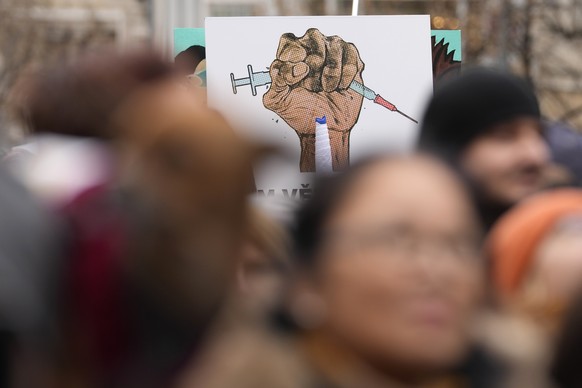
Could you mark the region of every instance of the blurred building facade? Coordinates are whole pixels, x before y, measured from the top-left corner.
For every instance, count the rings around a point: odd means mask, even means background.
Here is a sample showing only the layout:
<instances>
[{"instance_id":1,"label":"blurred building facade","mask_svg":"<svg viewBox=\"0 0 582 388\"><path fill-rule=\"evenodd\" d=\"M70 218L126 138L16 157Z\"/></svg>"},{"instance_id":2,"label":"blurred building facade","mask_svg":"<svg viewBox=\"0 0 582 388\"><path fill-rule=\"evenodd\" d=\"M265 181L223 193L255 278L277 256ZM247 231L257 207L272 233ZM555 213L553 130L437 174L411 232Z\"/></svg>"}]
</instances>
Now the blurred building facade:
<instances>
[{"instance_id":1,"label":"blurred building facade","mask_svg":"<svg viewBox=\"0 0 582 388\"><path fill-rule=\"evenodd\" d=\"M93 46L107 44L113 44L119 47L149 41L151 33L147 0L1 0L0 5L0 101L7 102L12 87L21 75L29 69L54 61L74 56L79 52ZM0 107L0 153L19 140L23 133L22 128L17 124L4 103Z\"/></svg>"},{"instance_id":2,"label":"blurred building facade","mask_svg":"<svg viewBox=\"0 0 582 388\"><path fill-rule=\"evenodd\" d=\"M360 0L359 14L365 15L416 14L431 14L432 29L461 29L463 33L463 60L466 65L482 64L505 68L527 77L537 89L545 116L550 119L564 121L582 130L582 65L577 54L582 46L582 1L576 0ZM321 15L350 15L352 8L352 0L152 0L153 20L152 32L156 43L167 51L171 51L171 31L173 27L202 27L205 16Z\"/></svg>"},{"instance_id":3,"label":"blurred building facade","mask_svg":"<svg viewBox=\"0 0 582 388\"><path fill-rule=\"evenodd\" d=\"M340 15L350 15L353 0L0 0L0 100L5 98L18 73L26 67L70 55L93 44L113 43L122 47L152 40L161 50L169 55L172 50L172 30L177 27L202 27L206 16ZM544 113L548 118L565 121L578 128L582 128L582 64L577 54L582 46L582 0L360 0L359 14L363 15L430 14L433 29L461 29L463 33L463 60L466 65L483 64L505 67L528 77L538 90ZM0 108L0 125L7 127L5 114Z\"/></svg>"}]
</instances>

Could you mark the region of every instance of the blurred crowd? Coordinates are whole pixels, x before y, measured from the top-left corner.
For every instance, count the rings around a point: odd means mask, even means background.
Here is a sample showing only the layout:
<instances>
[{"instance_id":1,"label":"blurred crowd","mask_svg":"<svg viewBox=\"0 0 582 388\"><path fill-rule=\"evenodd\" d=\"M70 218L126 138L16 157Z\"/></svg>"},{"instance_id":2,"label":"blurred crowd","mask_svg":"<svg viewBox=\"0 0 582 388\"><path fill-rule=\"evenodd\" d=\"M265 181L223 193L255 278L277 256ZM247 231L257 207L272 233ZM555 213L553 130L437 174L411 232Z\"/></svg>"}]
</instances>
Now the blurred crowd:
<instances>
[{"instance_id":1,"label":"blurred crowd","mask_svg":"<svg viewBox=\"0 0 582 388\"><path fill-rule=\"evenodd\" d=\"M471 387L543 388L582 387L582 369L577 364L582 352L582 189L582 136L564 125L543 120L535 93L523 79L491 69L475 68L437 84L421 124L417 150L407 155L373 155L342 172L316 178L313 197L298 204L291 217L275 217L251 200L254 189L252 165L279 151L270 145L251 142L207 104L198 83L186 82L183 69L146 50L121 53L106 49L26 75L16 85L7 103L30 132L25 142L4 155L0 173L0 387L21 388L165 387L188 388L454 388Z\"/></svg>"}]
</instances>

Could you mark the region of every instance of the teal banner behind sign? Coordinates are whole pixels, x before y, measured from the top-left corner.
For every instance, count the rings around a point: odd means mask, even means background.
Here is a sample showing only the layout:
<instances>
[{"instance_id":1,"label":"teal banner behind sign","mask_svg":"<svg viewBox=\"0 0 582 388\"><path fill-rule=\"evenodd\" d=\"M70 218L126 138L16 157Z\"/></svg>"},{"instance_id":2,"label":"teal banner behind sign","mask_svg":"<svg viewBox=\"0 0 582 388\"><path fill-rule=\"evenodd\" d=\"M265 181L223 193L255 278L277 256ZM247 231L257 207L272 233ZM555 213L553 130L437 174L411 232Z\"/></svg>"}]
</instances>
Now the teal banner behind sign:
<instances>
[{"instance_id":1,"label":"teal banner behind sign","mask_svg":"<svg viewBox=\"0 0 582 388\"><path fill-rule=\"evenodd\" d=\"M174 57L181 52L185 50L191 46L196 45L205 46L205 28L175 28L174 31Z\"/></svg>"},{"instance_id":2,"label":"teal banner behind sign","mask_svg":"<svg viewBox=\"0 0 582 388\"><path fill-rule=\"evenodd\" d=\"M462 57L462 39L461 30L432 30L431 33L433 61L433 76L435 80L454 74L459 74ZM206 46L205 28L176 28L174 31L174 57L185 50L192 46Z\"/></svg>"}]
</instances>

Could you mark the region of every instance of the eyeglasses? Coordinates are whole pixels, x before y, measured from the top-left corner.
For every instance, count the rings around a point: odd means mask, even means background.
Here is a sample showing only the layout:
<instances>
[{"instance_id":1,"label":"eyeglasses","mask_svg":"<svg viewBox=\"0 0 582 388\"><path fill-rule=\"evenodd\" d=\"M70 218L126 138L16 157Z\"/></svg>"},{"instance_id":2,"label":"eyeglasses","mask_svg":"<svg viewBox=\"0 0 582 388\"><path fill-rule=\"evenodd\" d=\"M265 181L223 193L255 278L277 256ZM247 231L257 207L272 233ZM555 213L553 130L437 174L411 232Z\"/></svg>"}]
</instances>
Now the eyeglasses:
<instances>
[{"instance_id":1,"label":"eyeglasses","mask_svg":"<svg viewBox=\"0 0 582 388\"><path fill-rule=\"evenodd\" d=\"M476 262L480 255L480 239L475 235L464 233L452 236L442 235L428 235L421 233L406 225L384 225L379 227L368 227L349 230L331 230L326 233L322 242L322 246L325 251L333 254L343 255L366 254L381 257L388 257L398 260L410 260L424 253L431 258L452 260L460 262Z\"/></svg>"}]
</instances>

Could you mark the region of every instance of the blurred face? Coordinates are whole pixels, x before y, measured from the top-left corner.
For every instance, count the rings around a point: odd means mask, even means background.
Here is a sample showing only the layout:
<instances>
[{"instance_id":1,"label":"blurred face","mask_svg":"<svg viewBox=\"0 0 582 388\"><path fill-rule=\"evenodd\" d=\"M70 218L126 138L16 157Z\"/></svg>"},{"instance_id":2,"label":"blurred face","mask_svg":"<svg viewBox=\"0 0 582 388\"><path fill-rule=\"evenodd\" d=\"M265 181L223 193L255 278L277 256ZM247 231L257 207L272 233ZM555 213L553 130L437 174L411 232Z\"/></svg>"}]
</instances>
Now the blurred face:
<instances>
[{"instance_id":1,"label":"blurred face","mask_svg":"<svg viewBox=\"0 0 582 388\"><path fill-rule=\"evenodd\" d=\"M544 182L543 173L549 159L549 152L546 144L542 136L542 128L538 119L523 117L499 124L493 127L485 134L474 141L463 154L461 160L462 167L479 186L486 198L496 203L507 205L512 205L529 195L541 189Z\"/></svg>"},{"instance_id":2,"label":"blurred face","mask_svg":"<svg viewBox=\"0 0 582 388\"><path fill-rule=\"evenodd\" d=\"M316 287L326 307L324 330L367 361L377 366L403 370L424 371L449 366L461 357L467 345L469 324L479 299L481 284L481 269L477 252L478 232L473 214L465 195L449 172L427 160L412 159L399 161L384 162L368 168L352 186L346 198L328 221L326 228L329 237L323 245Z\"/></svg>"},{"instance_id":3,"label":"blurred face","mask_svg":"<svg viewBox=\"0 0 582 388\"><path fill-rule=\"evenodd\" d=\"M554 311L555 315L548 318L560 318L562 311L582 287L582 213L565 218L559 222L540 244L535 253L533 269L525 279L520 297L522 301L526 303L526 307L534 308L539 312L546 314Z\"/></svg>"},{"instance_id":4,"label":"blurred face","mask_svg":"<svg viewBox=\"0 0 582 388\"><path fill-rule=\"evenodd\" d=\"M233 129L216 113L208 108L187 90L179 86L172 80L140 91L118 112L117 123L122 135L117 143L119 164L117 183L125 195L125 208L130 212L137 238L134 245L139 254L133 265L157 288L159 294L194 313L212 308L220 301L232 281L235 271L235 256L239 252L247 210L246 202L248 174L250 170L250 147L236 136Z\"/></svg>"},{"instance_id":5,"label":"blurred face","mask_svg":"<svg viewBox=\"0 0 582 388\"><path fill-rule=\"evenodd\" d=\"M265 314L272 311L278 301L283 289L284 280L282 270L274 258L270 257L268 253L252 242L248 242L243 246L242 257L237 273L238 277L238 284L245 297L246 306L253 312L261 314Z\"/></svg>"}]
</instances>

